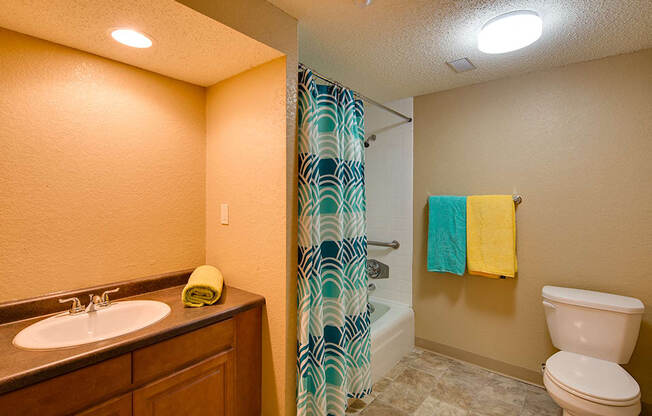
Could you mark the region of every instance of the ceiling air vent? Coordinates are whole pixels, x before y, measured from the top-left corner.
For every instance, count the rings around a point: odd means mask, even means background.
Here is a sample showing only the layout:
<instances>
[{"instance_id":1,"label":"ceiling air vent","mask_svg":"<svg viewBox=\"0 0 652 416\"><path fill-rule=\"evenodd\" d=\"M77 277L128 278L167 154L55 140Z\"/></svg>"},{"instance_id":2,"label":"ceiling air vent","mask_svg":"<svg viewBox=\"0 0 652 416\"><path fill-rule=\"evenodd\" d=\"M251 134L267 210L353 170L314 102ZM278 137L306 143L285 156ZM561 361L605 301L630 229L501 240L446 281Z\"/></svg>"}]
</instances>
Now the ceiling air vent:
<instances>
[{"instance_id":1,"label":"ceiling air vent","mask_svg":"<svg viewBox=\"0 0 652 416\"><path fill-rule=\"evenodd\" d=\"M477 68L476 67L468 58L462 58L460 59L459 59L447 62L447 63L455 72L459 73L469 71Z\"/></svg>"}]
</instances>

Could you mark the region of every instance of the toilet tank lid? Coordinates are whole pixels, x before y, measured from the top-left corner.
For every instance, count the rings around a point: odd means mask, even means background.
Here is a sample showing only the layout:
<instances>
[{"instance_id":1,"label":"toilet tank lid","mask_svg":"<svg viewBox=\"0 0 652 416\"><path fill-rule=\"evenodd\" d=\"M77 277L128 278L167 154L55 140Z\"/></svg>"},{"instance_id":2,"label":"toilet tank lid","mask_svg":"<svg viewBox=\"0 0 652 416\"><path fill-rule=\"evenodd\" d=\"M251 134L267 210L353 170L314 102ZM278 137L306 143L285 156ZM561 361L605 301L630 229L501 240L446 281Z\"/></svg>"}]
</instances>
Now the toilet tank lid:
<instances>
[{"instance_id":1,"label":"toilet tank lid","mask_svg":"<svg viewBox=\"0 0 652 416\"><path fill-rule=\"evenodd\" d=\"M623 313L638 314L643 313L644 309L644 304L638 299L631 297L580 289L551 286L544 286L542 290L542 295L544 299L550 300L563 303L581 306L597 309L615 311Z\"/></svg>"}]
</instances>

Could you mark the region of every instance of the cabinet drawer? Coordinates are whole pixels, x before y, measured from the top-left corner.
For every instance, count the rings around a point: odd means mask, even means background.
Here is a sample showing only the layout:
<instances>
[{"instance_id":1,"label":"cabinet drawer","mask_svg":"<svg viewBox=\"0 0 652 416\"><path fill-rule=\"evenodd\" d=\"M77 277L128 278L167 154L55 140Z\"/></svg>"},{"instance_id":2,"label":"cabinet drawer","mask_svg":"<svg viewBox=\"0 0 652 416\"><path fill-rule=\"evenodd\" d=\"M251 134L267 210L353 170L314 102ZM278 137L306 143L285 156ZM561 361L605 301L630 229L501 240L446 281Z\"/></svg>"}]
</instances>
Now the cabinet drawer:
<instances>
[{"instance_id":1,"label":"cabinet drawer","mask_svg":"<svg viewBox=\"0 0 652 416\"><path fill-rule=\"evenodd\" d=\"M133 396L133 411L136 416L232 416L234 411L234 380L235 374L233 349L206 359L181 371L170 375L134 391Z\"/></svg>"},{"instance_id":2,"label":"cabinet drawer","mask_svg":"<svg viewBox=\"0 0 652 416\"><path fill-rule=\"evenodd\" d=\"M121 356L65 374L31 386L0 396L0 411L3 416L24 415L66 415L82 410L103 400L109 399L121 391L127 390L131 385L131 357L129 353Z\"/></svg>"},{"instance_id":3,"label":"cabinet drawer","mask_svg":"<svg viewBox=\"0 0 652 416\"><path fill-rule=\"evenodd\" d=\"M196 362L204 358L226 350L234 346L234 339L235 327L233 318L199 329L141 349L133 351L133 380L134 384L140 384L168 374L184 367L191 363Z\"/></svg>"}]
</instances>

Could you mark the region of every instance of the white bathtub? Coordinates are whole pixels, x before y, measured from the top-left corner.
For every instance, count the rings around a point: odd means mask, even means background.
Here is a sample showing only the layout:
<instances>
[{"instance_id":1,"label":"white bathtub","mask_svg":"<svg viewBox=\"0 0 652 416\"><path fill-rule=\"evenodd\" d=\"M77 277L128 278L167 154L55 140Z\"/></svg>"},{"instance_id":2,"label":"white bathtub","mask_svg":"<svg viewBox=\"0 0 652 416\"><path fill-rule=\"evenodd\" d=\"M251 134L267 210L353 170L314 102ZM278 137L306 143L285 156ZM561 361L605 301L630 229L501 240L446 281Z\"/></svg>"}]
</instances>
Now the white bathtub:
<instances>
[{"instance_id":1,"label":"white bathtub","mask_svg":"<svg viewBox=\"0 0 652 416\"><path fill-rule=\"evenodd\" d=\"M371 297L369 302L375 306L375 310L371 316L371 375L373 384L379 381L400 359L414 348L414 311L407 305L383 299Z\"/></svg>"}]
</instances>

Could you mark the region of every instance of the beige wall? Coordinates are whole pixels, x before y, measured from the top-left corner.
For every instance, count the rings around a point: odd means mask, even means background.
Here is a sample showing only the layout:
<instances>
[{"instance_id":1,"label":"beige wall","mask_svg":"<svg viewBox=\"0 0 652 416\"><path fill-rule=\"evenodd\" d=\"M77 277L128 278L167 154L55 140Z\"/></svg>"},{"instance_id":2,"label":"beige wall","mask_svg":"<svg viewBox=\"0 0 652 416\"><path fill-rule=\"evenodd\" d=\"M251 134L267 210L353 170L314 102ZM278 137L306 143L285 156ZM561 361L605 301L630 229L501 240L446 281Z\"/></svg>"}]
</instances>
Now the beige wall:
<instances>
[{"instance_id":1,"label":"beige wall","mask_svg":"<svg viewBox=\"0 0 652 416\"><path fill-rule=\"evenodd\" d=\"M193 267L204 262L205 206L204 199L205 169L205 89L86 53L6 30L0 30L0 231L0 301L30 297L55 291L78 288Z\"/></svg>"},{"instance_id":2,"label":"beige wall","mask_svg":"<svg viewBox=\"0 0 652 416\"><path fill-rule=\"evenodd\" d=\"M297 20L265 0L216 1L212 0L178 0L179 2L204 14L280 51L285 53L286 75L285 85L286 97L285 103L286 143L285 166L286 206L285 261L287 265L285 279L285 315L274 318L284 320L287 328L286 357L285 370L279 370L285 374L284 398L278 409L281 414L296 414L296 289L297 267L297 176L297 152L296 131L298 43L297 30Z\"/></svg>"},{"instance_id":3,"label":"beige wall","mask_svg":"<svg viewBox=\"0 0 652 416\"><path fill-rule=\"evenodd\" d=\"M418 97L414 101L414 307L416 315L416 335L420 343L473 359L523 377L538 378L539 365L554 351L547 332L539 295L544 284L583 288L639 297L649 310L644 316L638 346L627 368L641 385L644 401L652 401L652 164L652 49L642 51ZM517 211L519 275L516 280L496 280L472 276L459 277L426 272L426 200L428 195L522 193L524 201Z\"/></svg>"},{"instance_id":4,"label":"beige wall","mask_svg":"<svg viewBox=\"0 0 652 416\"><path fill-rule=\"evenodd\" d=\"M266 300L263 337L263 415L285 414L288 410L285 403L287 370L288 326L287 292L286 235L287 218L285 209L287 189L285 180L286 136L285 111L286 89L286 58L281 58L248 71L210 87L207 96L207 141L206 254L207 262L218 266L222 271L228 284L263 295ZM228 225L220 224L220 205L224 203L229 205L230 220Z\"/></svg>"},{"instance_id":5,"label":"beige wall","mask_svg":"<svg viewBox=\"0 0 652 416\"><path fill-rule=\"evenodd\" d=\"M296 306L297 249L297 157L296 129L298 44L297 29L297 20L265 0L216 1L212 0L176 0L202 13L284 53L286 70L285 89L285 116L286 134L285 171L286 201L285 208L286 214L284 252L286 264L284 282L277 284L285 286L283 315L280 315L281 309L267 312L276 314L273 319L279 323L283 322L287 330L285 344L285 369L275 368L276 374L284 374L278 382L284 381L284 385L277 386L280 401L274 411L275 402L264 408L265 415L280 414L292 415L296 413ZM263 398L264 402L268 400L269 389Z\"/></svg>"}]
</instances>

